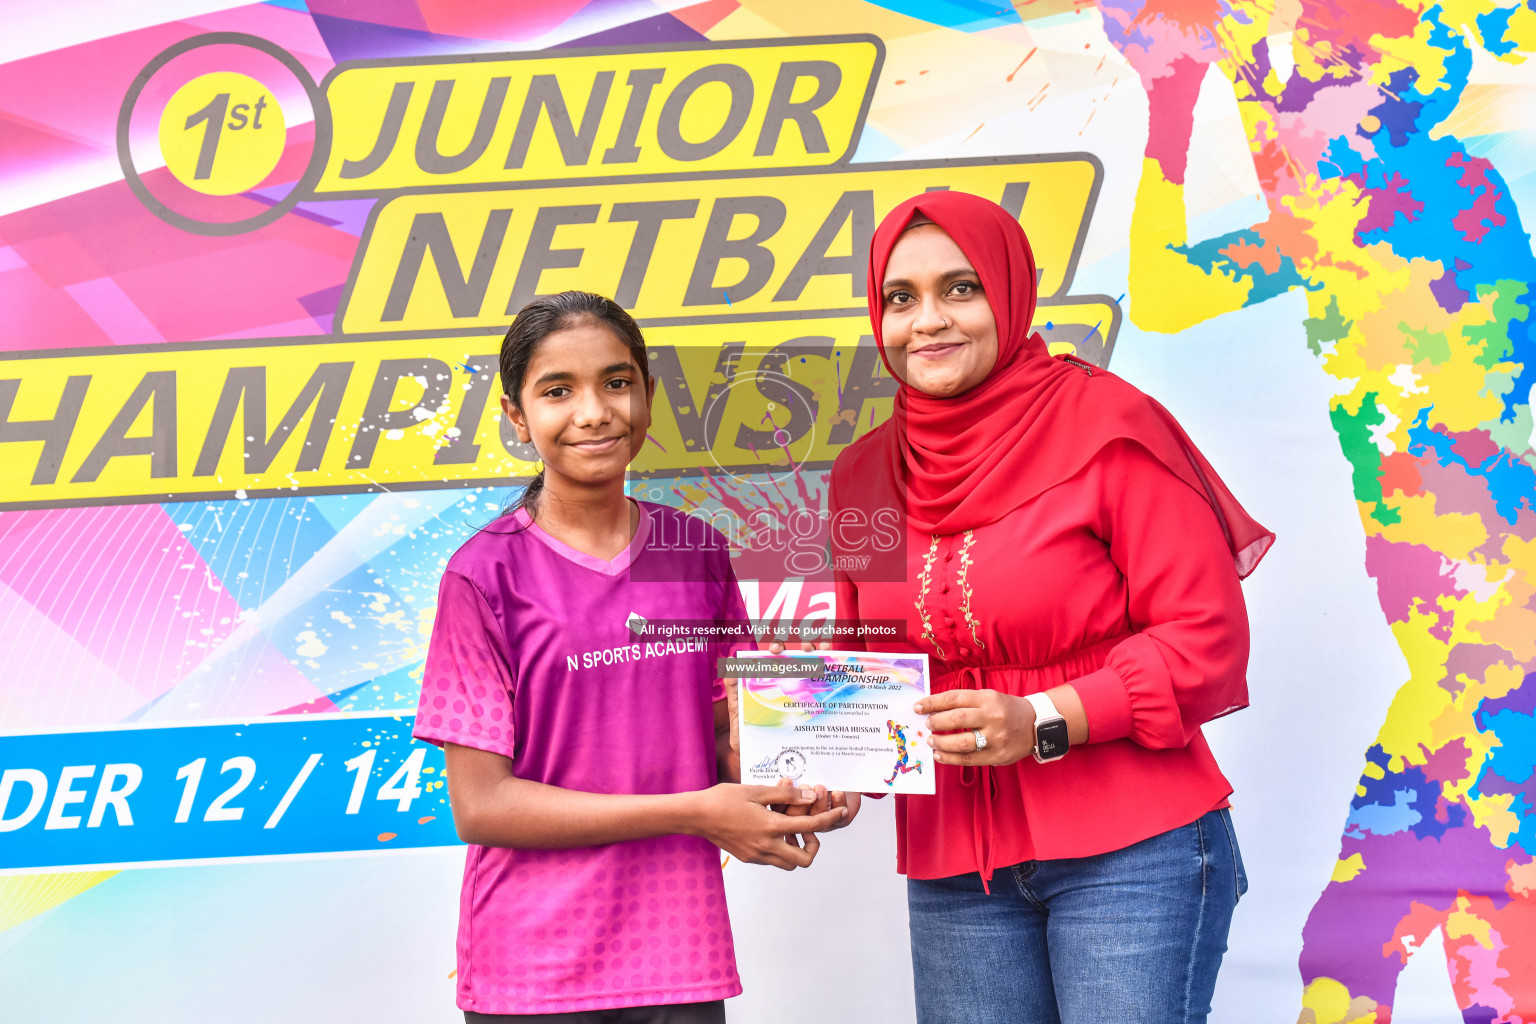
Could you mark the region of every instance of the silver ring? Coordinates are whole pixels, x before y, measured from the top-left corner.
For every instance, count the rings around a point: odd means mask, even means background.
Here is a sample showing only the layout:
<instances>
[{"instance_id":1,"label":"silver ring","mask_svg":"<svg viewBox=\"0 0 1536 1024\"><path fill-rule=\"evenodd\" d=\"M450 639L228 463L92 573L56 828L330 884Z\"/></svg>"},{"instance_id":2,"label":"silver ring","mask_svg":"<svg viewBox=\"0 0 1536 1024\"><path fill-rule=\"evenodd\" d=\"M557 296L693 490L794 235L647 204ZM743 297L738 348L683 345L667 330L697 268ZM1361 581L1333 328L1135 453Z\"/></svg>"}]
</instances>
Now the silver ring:
<instances>
[{"instance_id":1,"label":"silver ring","mask_svg":"<svg viewBox=\"0 0 1536 1024\"><path fill-rule=\"evenodd\" d=\"M975 749L979 751L987 747L988 741L979 728L973 728L972 731L975 741Z\"/></svg>"}]
</instances>

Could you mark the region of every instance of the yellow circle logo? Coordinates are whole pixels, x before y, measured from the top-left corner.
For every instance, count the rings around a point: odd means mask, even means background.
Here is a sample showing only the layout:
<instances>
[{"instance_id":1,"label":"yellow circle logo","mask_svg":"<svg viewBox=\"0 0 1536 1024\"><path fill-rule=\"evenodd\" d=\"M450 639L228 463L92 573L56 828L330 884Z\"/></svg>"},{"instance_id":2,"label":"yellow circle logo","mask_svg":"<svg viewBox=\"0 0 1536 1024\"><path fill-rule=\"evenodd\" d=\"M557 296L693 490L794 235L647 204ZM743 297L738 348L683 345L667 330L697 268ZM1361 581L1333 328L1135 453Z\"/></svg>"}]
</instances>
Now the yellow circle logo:
<instances>
[{"instance_id":1,"label":"yellow circle logo","mask_svg":"<svg viewBox=\"0 0 1536 1024\"><path fill-rule=\"evenodd\" d=\"M159 142L166 165L175 178L194 190L211 195L234 195L255 187L271 173L282 156L286 140L286 130L282 110L272 92L255 79L231 71L201 75L182 86L170 99L159 121Z\"/></svg>"}]
</instances>

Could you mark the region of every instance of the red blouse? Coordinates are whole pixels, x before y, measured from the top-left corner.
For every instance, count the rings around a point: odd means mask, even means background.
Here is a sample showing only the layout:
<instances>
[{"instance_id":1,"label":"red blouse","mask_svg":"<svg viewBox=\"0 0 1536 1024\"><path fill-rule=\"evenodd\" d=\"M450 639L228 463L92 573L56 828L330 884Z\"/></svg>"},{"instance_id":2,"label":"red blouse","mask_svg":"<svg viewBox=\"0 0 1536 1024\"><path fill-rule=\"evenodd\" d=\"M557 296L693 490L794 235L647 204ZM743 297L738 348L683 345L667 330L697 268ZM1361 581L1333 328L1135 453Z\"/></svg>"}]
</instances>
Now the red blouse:
<instances>
[{"instance_id":1,"label":"red blouse","mask_svg":"<svg viewBox=\"0 0 1536 1024\"><path fill-rule=\"evenodd\" d=\"M1071 682L1082 700L1090 739L1058 761L969 768L938 764L936 796L896 796L899 872L921 879L979 871L988 880L994 869L1033 859L1071 858L1113 851L1190 822L1225 804L1231 791L1201 733L1202 723L1247 705L1248 623L1232 553L1208 500L1133 440L1119 439L1102 448L1081 471L993 523L959 534L936 537L908 529L905 580L886 582L837 575L838 618L905 621L906 637L885 649L926 652L931 658L935 689L988 688L1019 696ZM834 515L841 505L835 475L828 502Z\"/></svg>"}]
</instances>

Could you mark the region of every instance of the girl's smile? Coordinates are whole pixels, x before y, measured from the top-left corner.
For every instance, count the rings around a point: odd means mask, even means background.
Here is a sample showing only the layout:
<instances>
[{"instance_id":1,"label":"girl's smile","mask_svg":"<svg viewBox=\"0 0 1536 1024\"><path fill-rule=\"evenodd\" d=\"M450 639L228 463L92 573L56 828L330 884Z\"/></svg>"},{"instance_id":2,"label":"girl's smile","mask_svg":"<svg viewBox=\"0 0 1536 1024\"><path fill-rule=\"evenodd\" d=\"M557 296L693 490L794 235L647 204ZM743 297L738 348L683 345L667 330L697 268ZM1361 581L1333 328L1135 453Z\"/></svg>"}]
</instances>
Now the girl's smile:
<instances>
[{"instance_id":1,"label":"girl's smile","mask_svg":"<svg viewBox=\"0 0 1536 1024\"><path fill-rule=\"evenodd\" d=\"M582 449L590 453L605 453L616 447L625 435L615 435L609 437L596 439L562 442L568 445Z\"/></svg>"}]
</instances>

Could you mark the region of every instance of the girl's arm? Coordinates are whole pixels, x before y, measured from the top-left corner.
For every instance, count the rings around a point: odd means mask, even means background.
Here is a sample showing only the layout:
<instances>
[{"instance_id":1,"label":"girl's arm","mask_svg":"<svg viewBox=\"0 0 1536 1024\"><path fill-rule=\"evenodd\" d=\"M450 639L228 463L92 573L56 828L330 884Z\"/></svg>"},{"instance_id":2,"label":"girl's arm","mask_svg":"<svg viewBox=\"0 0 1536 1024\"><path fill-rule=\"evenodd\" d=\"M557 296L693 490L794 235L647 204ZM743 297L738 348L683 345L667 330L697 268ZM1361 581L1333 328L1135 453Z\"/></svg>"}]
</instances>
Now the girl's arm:
<instances>
[{"instance_id":1,"label":"girl's arm","mask_svg":"<svg viewBox=\"0 0 1536 1024\"><path fill-rule=\"evenodd\" d=\"M728 679L724 681L728 697L713 702L718 775L720 782L740 783L740 771L739 743L735 735L737 680Z\"/></svg>"},{"instance_id":2,"label":"girl's arm","mask_svg":"<svg viewBox=\"0 0 1536 1024\"><path fill-rule=\"evenodd\" d=\"M839 807L809 817L790 817L772 810L769 805L814 805L817 793L785 784L776 787L746 786L724 782L703 791L649 795L594 794L546 785L515 777L508 756L446 742L450 802L459 838L476 845L531 849L573 848L674 834L699 835L743 862L775 865L786 870L810 866L820 842L808 835L804 850L785 841L785 835L827 831L841 821L848 809Z\"/></svg>"}]
</instances>

